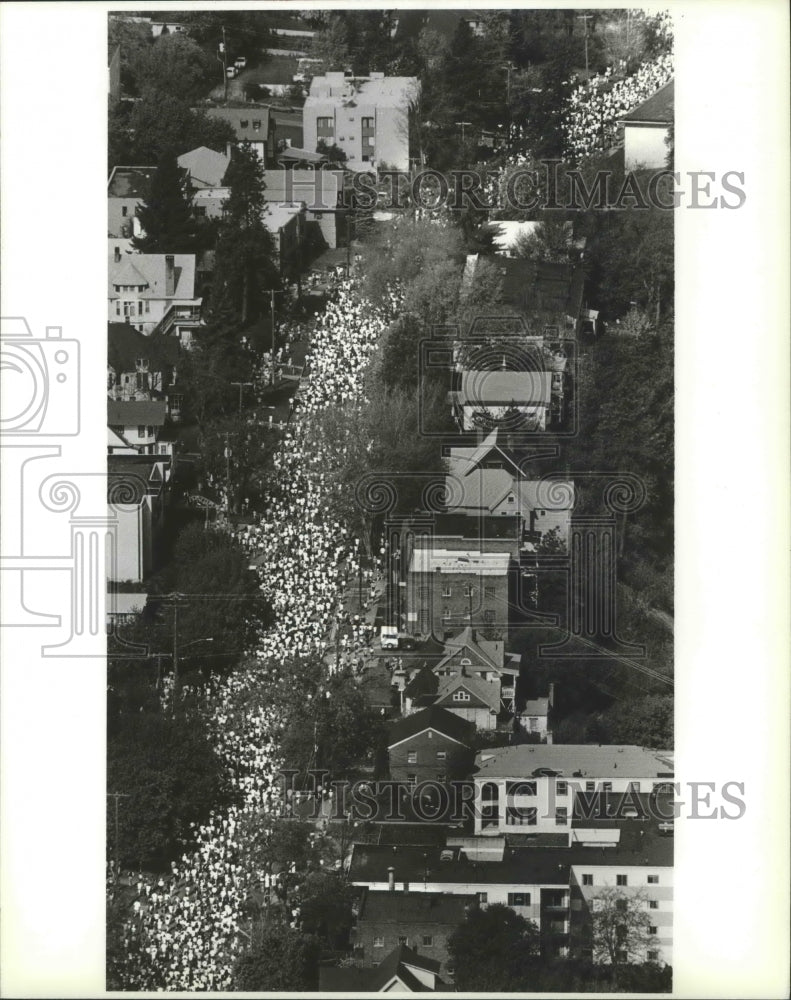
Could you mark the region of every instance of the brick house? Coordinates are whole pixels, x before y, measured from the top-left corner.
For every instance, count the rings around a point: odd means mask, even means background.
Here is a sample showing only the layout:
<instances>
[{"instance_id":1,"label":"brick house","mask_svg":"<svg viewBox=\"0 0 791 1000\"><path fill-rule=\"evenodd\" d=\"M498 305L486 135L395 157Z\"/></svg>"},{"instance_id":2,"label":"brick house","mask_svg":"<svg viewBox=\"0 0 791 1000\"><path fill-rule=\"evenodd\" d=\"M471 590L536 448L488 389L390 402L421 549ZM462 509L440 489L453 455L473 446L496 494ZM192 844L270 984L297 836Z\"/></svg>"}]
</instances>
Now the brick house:
<instances>
[{"instance_id":1,"label":"brick house","mask_svg":"<svg viewBox=\"0 0 791 1000\"><path fill-rule=\"evenodd\" d=\"M399 945L405 945L421 956L433 959L439 963L440 976L448 976L448 939L464 920L468 909L478 904L476 894L458 895L397 890L393 879L393 890L379 891L362 888L356 925L352 932L355 958L370 966Z\"/></svg>"},{"instance_id":2,"label":"brick house","mask_svg":"<svg viewBox=\"0 0 791 1000\"><path fill-rule=\"evenodd\" d=\"M509 590L513 565L510 552L482 551L474 548L454 549L439 546L436 538L431 546L413 550L409 564L406 592L407 631L432 634L444 640L463 627L477 625L504 639L508 633L510 605Z\"/></svg>"},{"instance_id":3,"label":"brick house","mask_svg":"<svg viewBox=\"0 0 791 1000\"><path fill-rule=\"evenodd\" d=\"M387 740L390 776L393 780L414 783L428 780L441 781L445 780L451 756L470 749L470 742L475 732L475 725L439 707L432 706L390 724Z\"/></svg>"}]
</instances>

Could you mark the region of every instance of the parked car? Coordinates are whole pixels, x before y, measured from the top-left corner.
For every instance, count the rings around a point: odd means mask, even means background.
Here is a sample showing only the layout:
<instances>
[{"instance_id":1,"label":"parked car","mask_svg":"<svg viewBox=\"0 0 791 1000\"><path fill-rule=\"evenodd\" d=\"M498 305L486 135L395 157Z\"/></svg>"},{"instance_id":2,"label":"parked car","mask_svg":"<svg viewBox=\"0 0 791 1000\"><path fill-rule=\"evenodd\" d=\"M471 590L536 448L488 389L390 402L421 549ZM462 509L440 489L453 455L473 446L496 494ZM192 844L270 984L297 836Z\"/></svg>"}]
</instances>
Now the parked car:
<instances>
[{"instance_id":1,"label":"parked car","mask_svg":"<svg viewBox=\"0 0 791 1000\"><path fill-rule=\"evenodd\" d=\"M237 70L242 70L246 68L246 56L240 56L235 59L234 65Z\"/></svg>"},{"instance_id":2,"label":"parked car","mask_svg":"<svg viewBox=\"0 0 791 1000\"><path fill-rule=\"evenodd\" d=\"M226 76L229 78L234 78L237 74L237 70L235 66L229 66L226 70Z\"/></svg>"}]
</instances>

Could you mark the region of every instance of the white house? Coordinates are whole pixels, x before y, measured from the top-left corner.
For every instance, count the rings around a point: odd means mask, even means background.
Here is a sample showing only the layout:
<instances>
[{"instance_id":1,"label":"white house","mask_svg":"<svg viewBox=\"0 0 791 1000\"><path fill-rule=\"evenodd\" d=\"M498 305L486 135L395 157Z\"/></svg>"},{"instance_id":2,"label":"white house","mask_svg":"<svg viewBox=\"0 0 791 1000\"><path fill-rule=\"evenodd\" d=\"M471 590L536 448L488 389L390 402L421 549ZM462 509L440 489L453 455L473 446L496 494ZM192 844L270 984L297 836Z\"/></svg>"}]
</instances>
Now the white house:
<instances>
[{"instance_id":1,"label":"white house","mask_svg":"<svg viewBox=\"0 0 791 1000\"><path fill-rule=\"evenodd\" d=\"M128 322L145 334L151 334L162 322L168 314L174 315L179 308L195 318L199 317L202 298L195 296L195 269L196 259L194 254L156 254L126 253L122 241L111 241L109 242L108 317L109 322Z\"/></svg>"},{"instance_id":2,"label":"white house","mask_svg":"<svg viewBox=\"0 0 791 1000\"><path fill-rule=\"evenodd\" d=\"M667 141L674 118L674 81L672 79L650 97L617 122L624 128L624 166L627 171L641 168L660 169L666 166L669 151Z\"/></svg>"}]
</instances>

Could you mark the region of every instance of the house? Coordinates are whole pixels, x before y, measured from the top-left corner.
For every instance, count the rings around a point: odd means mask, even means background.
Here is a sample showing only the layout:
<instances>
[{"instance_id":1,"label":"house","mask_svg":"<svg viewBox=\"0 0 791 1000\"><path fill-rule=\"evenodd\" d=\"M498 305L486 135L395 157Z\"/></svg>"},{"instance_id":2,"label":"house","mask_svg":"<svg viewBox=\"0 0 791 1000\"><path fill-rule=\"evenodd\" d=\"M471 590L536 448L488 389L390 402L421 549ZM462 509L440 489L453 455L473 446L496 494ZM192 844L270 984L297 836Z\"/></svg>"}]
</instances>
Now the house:
<instances>
[{"instance_id":1,"label":"house","mask_svg":"<svg viewBox=\"0 0 791 1000\"><path fill-rule=\"evenodd\" d=\"M551 741L550 722L550 714L552 710L554 697L554 684L549 684L550 692L547 697L528 699L521 710L520 715L521 722L528 733L540 735L542 739Z\"/></svg>"},{"instance_id":2,"label":"house","mask_svg":"<svg viewBox=\"0 0 791 1000\"><path fill-rule=\"evenodd\" d=\"M171 455L172 443L158 444L158 439L166 418L166 405L164 400L117 400L107 397L107 423L110 436L108 440L108 454L127 453L129 448L141 455ZM122 441L122 445L116 445L116 440Z\"/></svg>"},{"instance_id":3,"label":"house","mask_svg":"<svg viewBox=\"0 0 791 1000\"><path fill-rule=\"evenodd\" d=\"M319 142L336 146L346 154L345 166L350 170L359 171L388 168L403 171L409 170L409 121L410 111L419 94L419 81L414 77L386 77L382 72L372 72L368 77L353 77L342 72L329 72L324 75L313 77L303 109L304 147L315 152Z\"/></svg>"},{"instance_id":4,"label":"house","mask_svg":"<svg viewBox=\"0 0 791 1000\"><path fill-rule=\"evenodd\" d=\"M289 280L295 280L302 270L303 252L306 230L306 212L304 203L278 203L266 202L263 219L264 224L272 236L280 273Z\"/></svg>"},{"instance_id":5,"label":"house","mask_svg":"<svg viewBox=\"0 0 791 1000\"><path fill-rule=\"evenodd\" d=\"M455 678L465 676L484 681L496 691L498 698L503 700L512 710L515 693L515 684L520 671L521 654L505 654L503 640L486 638L469 626L445 642L445 654L433 668L437 678Z\"/></svg>"},{"instance_id":6,"label":"house","mask_svg":"<svg viewBox=\"0 0 791 1000\"><path fill-rule=\"evenodd\" d=\"M459 389L449 393L454 418L463 432L479 431L487 432L498 426L505 431L545 431L550 423L553 373L548 371L487 370L483 371L462 371Z\"/></svg>"},{"instance_id":7,"label":"house","mask_svg":"<svg viewBox=\"0 0 791 1000\"><path fill-rule=\"evenodd\" d=\"M328 248L335 249L338 245L342 230L343 206L343 172L338 170L282 170L265 170L265 196L270 205L305 203L305 234L307 242L316 245L326 244Z\"/></svg>"},{"instance_id":8,"label":"house","mask_svg":"<svg viewBox=\"0 0 791 1000\"><path fill-rule=\"evenodd\" d=\"M108 323L108 369L107 392L113 399L127 401L135 399L165 399L168 419L178 422L181 414L181 395L177 390L177 368L179 345L175 338L158 335L146 336L127 323Z\"/></svg>"},{"instance_id":9,"label":"house","mask_svg":"<svg viewBox=\"0 0 791 1000\"><path fill-rule=\"evenodd\" d=\"M216 188L221 187L228 167L230 163L230 157L207 147L201 146L187 152L177 158L178 165L187 173L191 188L196 191L205 188Z\"/></svg>"},{"instance_id":10,"label":"house","mask_svg":"<svg viewBox=\"0 0 791 1000\"><path fill-rule=\"evenodd\" d=\"M184 322L191 326L200 325L201 298L195 295L195 271L196 259L194 254L157 254L125 253L121 246L110 241L108 304L108 319L111 323L124 321L133 325L144 334L160 333L180 337L178 322Z\"/></svg>"},{"instance_id":11,"label":"house","mask_svg":"<svg viewBox=\"0 0 791 1000\"><path fill-rule=\"evenodd\" d=\"M584 272L581 266L562 262L537 261L528 259L505 257L497 254L484 257L474 254L467 257L462 280L463 289L474 287L477 275L485 270L496 272L502 284L500 299L501 304L526 320L531 331L546 331L556 338L575 337L579 329L583 304Z\"/></svg>"},{"instance_id":12,"label":"house","mask_svg":"<svg viewBox=\"0 0 791 1000\"><path fill-rule=\"evenodd\" d=\"M373 969L349 967L345 968L319 966L319 988L321 992L336 992L340 993L359 992L371 993L386 992L432 992L444 987L444 983L438 978L439 965L433 958L421 956L404 944L399 944Z\"/></svg>"},{"instance_id":13,"label":"house","mask_svg":"<svg viewBox=\"0 0 791 1000\"><path fill-rule=\"evenodd\" d=\"M449 447L446 454L447 472L445 495L449 498L447 511L477 518L518 515L522 519L526 535L535 542L550 531L555 531L567 546L571 515L575 502L574 483L566 480L526 480L519 462L501 442L504 436L502 429L496 426L479 445Z\"/></svg>"},{"instance_id":14,"label":"house","mask_svg":"<svg viewBox=\"0 0 791 1000\"><path fill-rule=\"evenodd\" d=\"M440 684L434 704L475 725L477 729L492 730L497 728L498 715L503 708L497 687L479 678L462 673L461 675L448 677Z\"/></svg>"},{"instance_id":15,"label":"house","mask_svg":"<svg viewBox=\"0 0 791 1000\"><path fill-rule=\"evenodd\" d=\"M475 774L475 833L496 836L516 831L532 833L567 833L570 844L572 839L570 820L579 796L591 797L600 794L650 794L673 778L673 754L632 746L527 744L481 751L476 757Z\"/></svg>"},{"instance_id":16,"label":"house","mask_svg":"<svg viewBox=\"0 0 791 1000\"><path fill-rule=\"evenodd\" d=\"M391 776L393 780L414 784L421 781L444 781L447 776L447 769L451 756L469 750L471 739L475 731L474 725L443 709L432 706L393 723L388 727L387 744Z\"/></svg>"},{"instance_id":17,"label":"house","mask_svg":"<svg viewBox=\"0 0 791 1000\"><path fill-rule=\"evenodd\" d=\"M241 107L204 107L199 109L209 116L223 120L230 124L234 130L237 143L248 142L267 167L273 165L277 147L275 139L275 121L268 106L247 104ZM226 154L230 159L232 144L228 143Z\"/></svg>"},{"instance_id":18,"label":"house","mask_svg":"<svg viewBox=\"0 0 791 1000\"><path fill-rule=\"evenodd\" d=\"M477 905L477 896L473 895L397 891L394 882L391 891L377 891L363 887L357 909L356 924L352 932L355 959L367 966L377 962L381 956L400 945L411 948L423 958L430 958L438 963L440 974L446 978L452 975L449 970L448 939L465 919L468 908Z\"/></svg>"},{"instance_id":19,"label":"house","mask_svg":"<svg viewBox=\"0 0 791 1000\"><path fill-rule=\"evenodd\" d=\"M459 549L441 547L435 538L431 547L413 549L409 563L406 584L406 606L407 628L410 632L431 633L446 640L461 628L475 624L501 638L506 638L509 624L509 590L513 559L508 551L483 551L471 547Z\"/></svg>"},{"instance_id":20,"label":"house","mask_svg":"<svg viewBox=\"0 0 791 1000\"><path fill-rule=\"evenodd\" d=\"M116 544L107 555L107 580L111 582L138 582L147 578L156 567L156 556L160 549L159 543L163 526L171 462L167 456L138 454L134 455L112 455L107 458L108 515L116 530Z\"/></svg>"},{"instance_id":21,"label":"house","mask_svg":"<svg viewBox=\"0 0 791 1000\"><path fill-rule=\"evenodd\" d=\"M666 168L669 150L667 142L674 119L674 80L671 80L638 106L617 122L624 129L624 168L628 171L642 168L651 169L661 169Z\"/></svg>"},{"instance_id":22,"label":"house","mask_svg":"<svg viewBox=\"0 0 791 1000\"><path fill-rule=\"evenodd\" d=\"M108 238L129 239L142 234L136 214L138 208L147 198L153 176L156 170L155 166L114 166L108 180Z\"/></svg>"}]
</instances>

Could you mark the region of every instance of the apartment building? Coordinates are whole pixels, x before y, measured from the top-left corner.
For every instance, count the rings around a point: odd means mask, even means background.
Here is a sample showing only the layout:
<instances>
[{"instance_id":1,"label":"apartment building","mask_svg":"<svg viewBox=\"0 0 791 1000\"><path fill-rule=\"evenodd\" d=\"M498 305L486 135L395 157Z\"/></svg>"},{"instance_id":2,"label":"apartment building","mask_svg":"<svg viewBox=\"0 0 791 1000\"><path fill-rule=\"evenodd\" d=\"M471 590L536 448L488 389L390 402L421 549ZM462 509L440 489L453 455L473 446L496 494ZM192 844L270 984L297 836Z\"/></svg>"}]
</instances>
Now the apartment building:
<instances>
[{"instance_id":1,"label":"apartment building","mask_svg":"<svg viewBox=\"0 0 791 1000\"><path fill-rule=\"evenodd\" d=\"M610 796L610 807L624 811L629 808L629 797L657 795L673 778L673 753L631 746L559 745L537 744L490 749L478 752L474 774L475 792L475 834L498 836L521 831L532 834L565 834L570 845L578 840L572 829L571 821L576 809L587 803L591 812L600 812L601 796Z\"/></svg>"},{"instance_id":2,"label":"apartment building","mask_svg":"<svg viewBox=\"0 0 791 1000\"><path fill-rule=\"evenodd\" d=\"M319 142L336 146L346 154L346 168L359 171L387 168L405 171L409 169L409 120L410 110L419 93L419 81L414 77L387 77L382 73L372 72L368 77L353 77L342 72L331 72L313 78L303 110L304 147L315 152Z\"/></svg>"}]
</instances>

